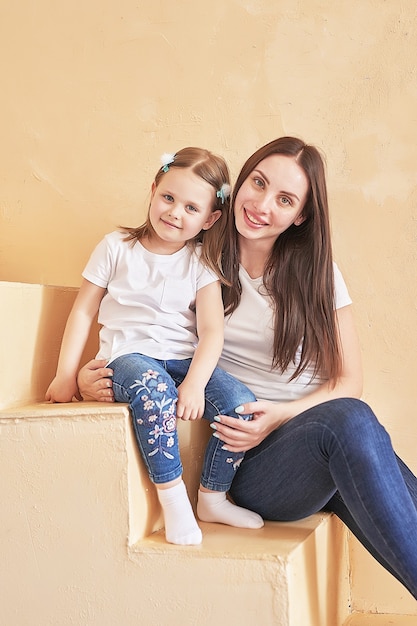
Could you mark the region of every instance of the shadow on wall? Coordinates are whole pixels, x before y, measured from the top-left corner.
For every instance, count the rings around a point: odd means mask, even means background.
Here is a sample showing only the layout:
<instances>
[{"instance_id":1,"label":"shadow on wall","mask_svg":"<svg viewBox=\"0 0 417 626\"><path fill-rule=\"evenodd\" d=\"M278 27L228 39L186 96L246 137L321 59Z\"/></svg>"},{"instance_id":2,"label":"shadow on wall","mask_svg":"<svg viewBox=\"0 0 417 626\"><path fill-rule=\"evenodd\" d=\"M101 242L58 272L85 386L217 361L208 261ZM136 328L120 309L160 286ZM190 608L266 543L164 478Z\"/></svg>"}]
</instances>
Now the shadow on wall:
<instances>
[{"instance_id":1,"label":"shadow on wall","mask_svg":"<svg viewBox=\"0 0 417 626\"><path fill-rule=\"evenodd\" d=\"M78 290L74 288L48 286L8 282L0 282L0 342L3 366L0 378L0 409L14 407L30 403L44 401L45 391L55 374L63 332L70 311ZM97 353L99 325L94 322L87 345L82 358L82 363L86 362Z\"/></svg>"},{"instance_id":2,"label":"shadow on wall","mask_svg":"<svg viewBox=\"0 0 417 626\"><path fill-rule=\"evenodd\" d=\"M43 286L42 304L39 316L38 329L34 351L31 383L31 387L35 401L43 401L47 387L55 375L62 338L66 323L78 290L73 288ZM95 357L98 350L98 341L99 325L95 319L92 326L87 344L81 359L81 365Z\"/></svg>"}]
</instances>

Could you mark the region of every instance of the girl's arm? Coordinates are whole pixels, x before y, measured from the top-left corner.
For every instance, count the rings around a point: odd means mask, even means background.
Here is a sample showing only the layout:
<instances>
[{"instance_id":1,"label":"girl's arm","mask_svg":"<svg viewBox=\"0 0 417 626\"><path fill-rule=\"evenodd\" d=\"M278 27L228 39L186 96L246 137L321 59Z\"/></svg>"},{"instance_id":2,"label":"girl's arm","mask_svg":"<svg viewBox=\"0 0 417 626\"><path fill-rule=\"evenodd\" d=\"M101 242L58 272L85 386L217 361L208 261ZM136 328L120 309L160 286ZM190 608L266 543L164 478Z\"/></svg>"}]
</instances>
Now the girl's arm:
<instances>
[{"instance_id":1,"label":"girl's arm","mask_svg":"<svg viewBox=\"0 0 417 626\"><path fill-rule=\"evenodd\" d=\"M351 397L360 398L362 391L362 369L359 342L354 323L351 305L336 310L336 314L339 330L342 359L342 373L334 386L328 382L324 383L309 394L297 400L282 403L259 400L258 402L245 404L241 412L245 414L253 413L253 421L236 420L227 416L220 416L221 423L216 423L216 431L230 452L246 451L256 446L268 436L271 432L290 419L304 411L328 400L344 397Z\"/></svg>"},{"instance_id":2,"label":"girl's arm","mask_svg":"<svg viewBox=\"0 0 417 626\"><path fill-rule=\"evenodd\" d=\"M62 340L56 375L46 391L45 400L53 402L70 402L78 392L76 377L81 357L87 341L92 322L106 290L84 279L82 283L68 319Z\"/></svg>"},{"instance_id":3,"label":"girl's arm","mask_svg":"<svg viewBox=\"0 0 417 626\"><path fill-rule=\"evenodd\" d=\"M178 388L177 417L187 420L201 418L204 411L204 393L205 387L212 373L216 366L223 347L224 312L223 308L220 283L216 281L198 290L196 297L196 311L198 343L187 376Z\"/></svg>"}]
</instances>

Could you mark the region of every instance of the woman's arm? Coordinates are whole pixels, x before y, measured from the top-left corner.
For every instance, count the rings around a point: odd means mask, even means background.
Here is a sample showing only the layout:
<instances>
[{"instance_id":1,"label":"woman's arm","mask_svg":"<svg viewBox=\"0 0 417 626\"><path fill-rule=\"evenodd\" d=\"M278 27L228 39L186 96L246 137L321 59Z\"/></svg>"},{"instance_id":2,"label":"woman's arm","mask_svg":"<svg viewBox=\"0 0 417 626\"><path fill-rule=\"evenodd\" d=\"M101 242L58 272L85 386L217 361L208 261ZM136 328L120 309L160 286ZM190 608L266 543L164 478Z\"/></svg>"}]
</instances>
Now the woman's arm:
<instances>
[{"instance_id":1,"label":"woman's arm","mask_svg":"<svg viewBox=\"0 0 417 626\"><path fill-rule=\"evenodd\" d=\"M232 452L246 451L256 446L262 441L274 430L287 421L304 411L328 400L344 397L360 397L362 392L362 369L359 342L353 319L352 307L349 305L336 311L337 322L339 329L340 345L342 357L342 370L341 375L334 386L328 382L324 383L309 394L301 398L290 402L276 403L263 400L253 403L245 404L241 412L245 414L253 412L253 421L248 421L239 420L221 415L220 422L216 422L216 434L224 442L227 449Z\"/></svg>"},{"instance_id":2,"label":"woman's arm","mask_svg":"<svg viewBox=\"0 0 417 626\"><path fill-rule=\"evenodd\" d=\"M202 418L204 410L204 391L207 383L219 359L223 346L224 313L221 295L220 283L216 281L198 290L196 297L196 312L198 343L187 375L178 388L177 417L185 420Z\"/></svg>"},{"instance_id":3,"label":"woman's arm","mask_svg":"<svg viewBox=\"0 0 417 626\"><path fill-rule=\"evenodd\" d=\"M73 306L67 322L62 341L56 376L49 386L45 396L46 401L57 402L70 402L78 393L78 388L76 378L80 360L87 341L93 319L106 290L84 279Z\"/></svg>"}]
</instances>

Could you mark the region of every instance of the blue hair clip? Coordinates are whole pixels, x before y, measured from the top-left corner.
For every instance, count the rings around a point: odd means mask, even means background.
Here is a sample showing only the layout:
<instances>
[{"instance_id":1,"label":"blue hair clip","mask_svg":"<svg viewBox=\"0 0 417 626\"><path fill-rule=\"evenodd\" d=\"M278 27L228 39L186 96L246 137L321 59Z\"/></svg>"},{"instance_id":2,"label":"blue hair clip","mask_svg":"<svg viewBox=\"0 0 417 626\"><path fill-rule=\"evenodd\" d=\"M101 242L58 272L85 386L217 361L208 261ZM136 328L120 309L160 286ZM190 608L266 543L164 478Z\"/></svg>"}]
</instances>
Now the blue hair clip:
<instances>
[{"instance_id":1,"label":"blue hair clip","mask_svg":"<svg viewBox=\"0 0 417 626\"><path fill-rule=\"evenodd\" d=\"M216 193L216 197L221 199L222 206L224 204L226 200L230 195L231 188L229 184L225 183L224 183L220 189Z\"/></svg>"},{"instance_id":2,"label":"blue hair clip","mask_svg":"<svg viewBox=\"0 0 417 626\"><path fill-rule=\"evenodd\" d=\"M161 155L162 170L166 173L169 169L169 165L173 163L175 158L175 154L169 153L165 153Z\"/></svg>"}]
</instances>

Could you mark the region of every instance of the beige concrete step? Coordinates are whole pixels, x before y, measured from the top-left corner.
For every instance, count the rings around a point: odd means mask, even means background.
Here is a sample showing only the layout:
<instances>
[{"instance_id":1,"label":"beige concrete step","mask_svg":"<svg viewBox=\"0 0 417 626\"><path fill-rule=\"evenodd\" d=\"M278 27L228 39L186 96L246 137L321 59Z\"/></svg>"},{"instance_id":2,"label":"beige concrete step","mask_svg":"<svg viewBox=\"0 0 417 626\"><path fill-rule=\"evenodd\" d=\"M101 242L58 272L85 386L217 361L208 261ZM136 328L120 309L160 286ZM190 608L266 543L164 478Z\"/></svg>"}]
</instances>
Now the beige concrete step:
<instances>
[{"instance_id":1,"label":"beige concrete step","mask_svg":"<svg viewBox=\"0 0 417 626\"><path fill-rule=\"evenodd\" d=\"M231 626L336 626L347 617L345 540L340 522L331 515L317 515L293 524L268 523L260 530L244 530L213 524L203 524L203 545L196 547L170 546L160 529L160 516L154 489L138 456L127 406L120 404L72 403L65 405L38 404L0 410L0 496L2 504L2 530L0 544L2 559L0 624L27 626L38 624L105 626L165 626L169 624L187 626L214 626L221 623ZM180 436L183 456L187 470L186 482L191 496L196 494L204 441L199 425L182 423Z\"/></svg>"},{"instance_id":2,"label":"beige concrete step","mask_svg":"<svg viewBox=\"0 0 417 626\"><path fill-rule=\"evenodd\" d=\"M343 626L417 626L417 617L412 615L377 614L363 613L351 615L344 623Z\"/></svg>"},{"instance_id":3,"label":"beige concrete step","mask_svg":"<svg viewBox=\"0 0 417 626\"><path fill-rule=\"evenodd\" d=\"M201 571L202 575L200 594L202 614L196 624L257 624L279 626L334 626L342 623L347 614L348 598L344 532L341 524L334 516L318 514L298 522L288 523L266 522L265 527L257 530L238 529L218 524L201 523L203 542L200 546L174 546L166 543L163 530L156 533L130 547L130 557L149 571L160 572L174 564L181 568L182 573L189 571L191 578ZM174 603L168 581L163 586L165 599ZM194 583L187 576L184 585L185 590ZM186 622L187 616L185 611L182 617ZM183 623L176 615L177 623Z\"/></svg>"}]
</instances>

